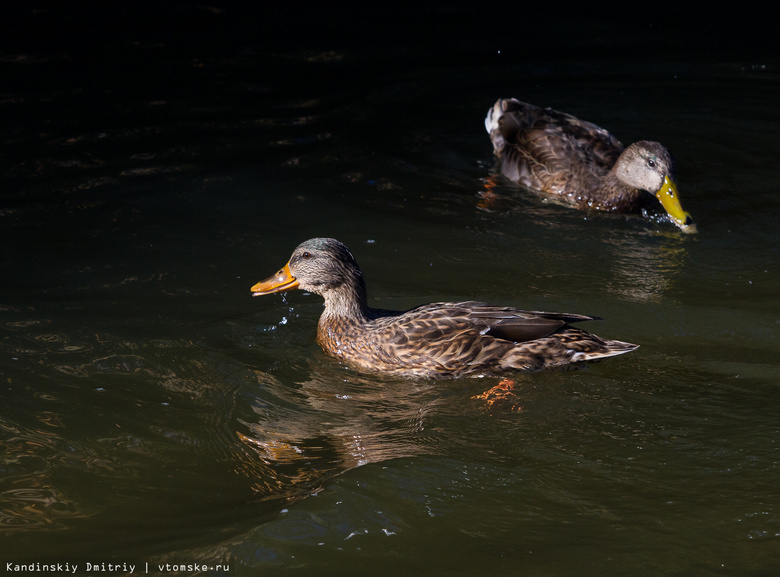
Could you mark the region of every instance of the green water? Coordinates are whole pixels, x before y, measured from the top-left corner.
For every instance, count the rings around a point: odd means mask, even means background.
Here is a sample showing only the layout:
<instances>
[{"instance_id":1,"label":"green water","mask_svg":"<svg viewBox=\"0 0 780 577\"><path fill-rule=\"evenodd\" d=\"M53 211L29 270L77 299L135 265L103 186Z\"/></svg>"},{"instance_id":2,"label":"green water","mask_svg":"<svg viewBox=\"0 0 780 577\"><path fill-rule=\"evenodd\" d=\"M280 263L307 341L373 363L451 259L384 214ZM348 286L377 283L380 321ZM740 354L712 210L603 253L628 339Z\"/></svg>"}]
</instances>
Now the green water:
<instances>
[{"instance_id":1,"label":"green water","mask_svg":"<svg viewBox=\"0 0 780 577\"><path fill-rule=\"evenodd\" d=\"M151 574L262 575L775 575L780 569L780 436L778 216L778 61L668 58L639 66L631 58L533 58L508 41L500 53L486 40L416 55L400 46L352 51L341 42L268 47L249 33L210 51L196 41L176 43L163 30L133 22L139 32L121 35L102 56L52 43L32 51L5 51L2 156L0 344L0 564L67 562L87 575L87 563L133 564ZM519 411L491 409L472 397L497 383L493 380L415 381L360 375L325 356L313 342L320 297L299 293L252 298L248 288L282 266L297 243L314 236L334 236L349 245L365 272L373 306L402 309L429 301L478 299L522 308L598 315L605 320L586 326L600 335L641 344L636 352L575 372L518 375ZM501 179L492 187L492 149L481 121L500 95L566 110L609 128L625 142L656 138L673 150L682 202L698 223L698 235L684 235L668 223L581 213L549 205ZM220 16L179 7L188 22L224 23ZM27 13L27 24L62 13Z\"/></svg>"}]
</instances>

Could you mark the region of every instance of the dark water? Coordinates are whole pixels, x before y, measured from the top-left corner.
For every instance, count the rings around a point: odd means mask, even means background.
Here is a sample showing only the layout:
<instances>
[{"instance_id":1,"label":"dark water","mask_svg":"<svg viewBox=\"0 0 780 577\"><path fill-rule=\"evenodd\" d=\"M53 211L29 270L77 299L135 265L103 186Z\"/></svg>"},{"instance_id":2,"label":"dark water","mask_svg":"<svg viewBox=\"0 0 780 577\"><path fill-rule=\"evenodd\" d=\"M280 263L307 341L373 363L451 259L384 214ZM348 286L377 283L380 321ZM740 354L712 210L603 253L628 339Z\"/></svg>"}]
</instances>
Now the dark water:
<instances>
[{"instance_id":1,"label":"dark water","mask_svg":"<svg viewBox=\"0 0 780 577\"><path fill-rule=\"evenodd\" d=\"M55 562L123 564L206 564L206 575L277 575L775 575L780 569L779 196L780 78L776 51L749 25L701 29L691 37L662 17L635 31L610 22L567 20L549 38L543 28L500 38L478 19L481 10L449 8L402 15L389 8L341 19L326 13L243 11L234 6L161 4L152 10L58 5L24 8L4 21L9 30L1 57L2 162L0 336L0 562ZM473 397L496 383L492 380L414 381L361 375L325 357L313 340L321 299L302 293L251 299L248 288L282 266L297 243L313 236L335 236L350 246L366 273L373 304L403 309L426 301L480 299L527 308L599 315L606 320L588 327L602 335L641 344L639 351L577 372L520 375L520 411L491 410ZM492 175L491 146L482 125L486 110L501 95L573 112L613 130L624 142L657 138L675 152L682 201L697 221L700 233L686 236L668 223L580 213L546 204Z\"/></svg>"}]
</instances>

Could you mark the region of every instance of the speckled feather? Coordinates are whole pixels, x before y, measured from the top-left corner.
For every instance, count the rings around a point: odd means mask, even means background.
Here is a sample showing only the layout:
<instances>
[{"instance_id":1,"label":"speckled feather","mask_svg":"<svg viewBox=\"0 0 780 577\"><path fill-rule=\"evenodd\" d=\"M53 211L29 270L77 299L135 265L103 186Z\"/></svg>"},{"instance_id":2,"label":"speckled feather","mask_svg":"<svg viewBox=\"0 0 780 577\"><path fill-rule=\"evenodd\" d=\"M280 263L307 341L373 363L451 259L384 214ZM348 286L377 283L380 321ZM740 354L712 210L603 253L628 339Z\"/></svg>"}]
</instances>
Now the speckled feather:
<instances>
[{"instance_id":1,"label":"speckled feather","mask_svg":"<svg viewBox=\"0 0 780 577\"><path fill-rule=\"evenodd\" d=\"M299 288L321 295L325 300L325 309L318 323L317 341L326 352L363 371L387 373L406 376L443 377L465 377L499 375L508 372L563 368L628 352L637 348L634 344L604 339L568 324L597 318L591 316L523 310L507 307L492 306L479 302L431 303L403 312L368 308L364 278L355 259L344 245L333 239L313 239L303 243L296 249L287 265ZM274 277L253 287L256 295L274 292Z\"/></svg>"}]
</instances>

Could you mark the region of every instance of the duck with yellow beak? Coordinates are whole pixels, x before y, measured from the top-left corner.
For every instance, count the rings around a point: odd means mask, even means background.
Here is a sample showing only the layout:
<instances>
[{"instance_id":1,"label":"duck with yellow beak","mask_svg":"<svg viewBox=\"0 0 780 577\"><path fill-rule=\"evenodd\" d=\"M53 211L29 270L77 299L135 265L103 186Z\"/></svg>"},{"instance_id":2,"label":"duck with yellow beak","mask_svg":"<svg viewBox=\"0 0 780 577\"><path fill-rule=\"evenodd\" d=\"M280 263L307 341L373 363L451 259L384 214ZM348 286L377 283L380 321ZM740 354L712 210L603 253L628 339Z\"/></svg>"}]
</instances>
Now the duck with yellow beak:
<instances>
[{"instance_id":1,"label":"duck with yellow beak","mask_svg":"<svg viewBox=\"0 0 780 577\"><path fill-rule=\"evenodd\" d=\"M493 145L501 173L511 180L541 193L543 198L581 210L650 215L660 205L673 223L685 232L696 232L696 227L690 214L682 208L675 181L672 155L658 142L642 140L625 147L612 134L596 125L579 119L571 115L548 108L544 109L515 99L499 99L488 112L485 123Z\"/></svg>"}]
</instances>

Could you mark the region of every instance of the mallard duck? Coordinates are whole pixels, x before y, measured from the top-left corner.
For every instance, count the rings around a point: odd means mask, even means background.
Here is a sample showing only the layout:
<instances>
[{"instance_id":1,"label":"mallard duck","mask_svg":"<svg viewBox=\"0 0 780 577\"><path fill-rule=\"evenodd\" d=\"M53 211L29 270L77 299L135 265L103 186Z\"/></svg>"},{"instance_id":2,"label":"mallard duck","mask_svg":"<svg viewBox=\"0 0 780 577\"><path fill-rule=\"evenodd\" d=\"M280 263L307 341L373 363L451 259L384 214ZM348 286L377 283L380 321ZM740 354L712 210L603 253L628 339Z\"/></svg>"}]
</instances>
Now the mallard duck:
<instances>
[{"instance_id":1,"label":"mallard duck","mask_svg":"<svg viewBox=\"0 0 780 577\"><path fill-rule=\"evenodd\" d=\"M661 204L673 222L685 232L696 232L691 215L682 208L674 179L673 160L668 150L658 142L640 141L625 148L612 134L596 125L550 108L545 109L513 99L499 99L488 112L485 123L503 174L511 180L541 192L557 202L583 210L596 210L620 213L643 213Z\"/></svg>"},{"instance_id":2,"label":"mallard duck","mask_svg":"<svg viewBox=\"0 0 780 577\"><path fill-rule=\"evenodd\" d=\"M527 311L475 302L442 302L423 305L404 312L370 308L367 303L367 292L363 274L354 257L345 245L334 239L316 238L305 241L297 247L286 265L274 275L251 288L252 295L257 296L298 289L323 296L325 309L318 322L317 341L327 353L360 370L407 376L438 377L468 377L498 375L510 372L563 368L629 352L637 348L634 344L602 338L569 325L574 322L594 320L598 317L573 314Z\"/></svg>"}]
</instances>

